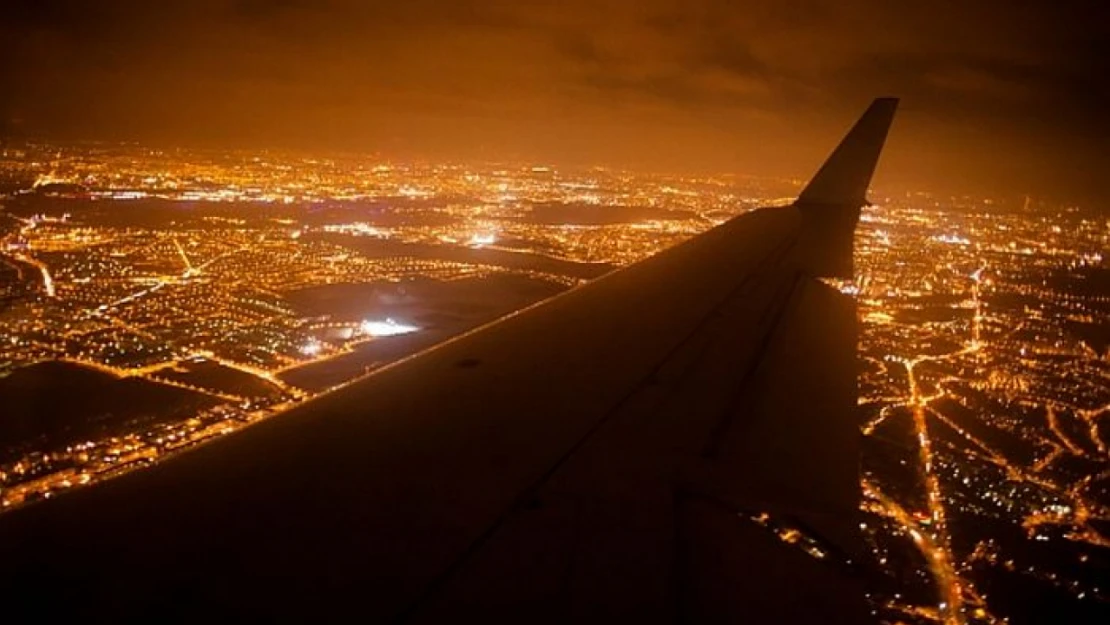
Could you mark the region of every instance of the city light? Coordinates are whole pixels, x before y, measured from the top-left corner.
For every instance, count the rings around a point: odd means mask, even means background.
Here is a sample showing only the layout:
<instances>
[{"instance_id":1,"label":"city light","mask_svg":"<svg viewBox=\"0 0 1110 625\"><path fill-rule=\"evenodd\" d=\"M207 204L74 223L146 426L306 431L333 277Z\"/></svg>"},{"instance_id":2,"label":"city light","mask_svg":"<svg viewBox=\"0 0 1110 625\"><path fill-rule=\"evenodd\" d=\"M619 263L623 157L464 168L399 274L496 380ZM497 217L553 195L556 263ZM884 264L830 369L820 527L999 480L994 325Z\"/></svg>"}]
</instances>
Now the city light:
<instances>
[{"instance_id":1,"label":"city light","mask_svg":"<svg viewBox=\"0 0 1110 625\"><path fill-rule=\"evenodd\" d=\"M467 244L473 247L482 247L494 244L497 239L495 233L477 233L472 235Z\"/></svg>"},{"instance_id":2,"label":"city light","mask_svg":"<svg viewBox=\"0 0 1110 625\"><path fill-rule=\"evenodd\" d=\"M7 156L0 168L28 181L25 189L0 198L0 296L0 379L8 381L38 367L56 365L184 398L190 411L174 418L118 420L75 440L31 439L0 462L0 507L6 510L132 471L279 413L332 388L354 382L385 364L371 347L378 338L415 333L441 319L417 289L428 284L461 291L465 285L520 281L559 291L650 256L729 218L797 192L797 187L749 178L645 175L603 170L538 175L532 169L420 165L272 153L257 161L211 151L168 155L128 146L110 150L47 146ZM855 300L859 317L859 407L863 420L863 528L879 568L905 585L875 601L889 622L990 623L1007 616L995 589L1016 575L1078 601L1105 601L1109 592L1090 571L1110 542L1105 459L1109 450L1105 331L1109 296L1091 285L1106 268L1107 220L1072 207L1036 203L1026 211L984 210L983 199L904 194L864 209L856 240L855 278L824 283ZM786 518L768 526L784 541L823 557ZM558 206L560 219L537 219L538 205ZM1064 549L1077 553L1068 566L1042 549ZM479 300L467 290L446 318Z\"/></svg>"},{"instance_id":3,"label":"city light","mask_svg":"<svg viewBox=\"0 0 1110 625\"><path fill-rule=\"evenodd\" d=\"M362 333L375 337L385 337L405 334L415 332L421 329L416 326L400 323L390 318L383 320L364 320L360 326Z\"/></svg>"}]
</instances>

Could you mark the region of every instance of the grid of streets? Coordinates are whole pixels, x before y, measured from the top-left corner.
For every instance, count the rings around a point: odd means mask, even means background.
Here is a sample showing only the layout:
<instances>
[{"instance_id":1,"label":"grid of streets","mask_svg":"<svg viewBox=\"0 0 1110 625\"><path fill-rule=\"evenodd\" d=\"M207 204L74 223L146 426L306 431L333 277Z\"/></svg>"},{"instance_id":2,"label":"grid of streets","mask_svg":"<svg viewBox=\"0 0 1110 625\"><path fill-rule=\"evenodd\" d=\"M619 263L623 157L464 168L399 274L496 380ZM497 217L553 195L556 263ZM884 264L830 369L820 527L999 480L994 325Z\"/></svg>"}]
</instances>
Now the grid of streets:
<instances>
[{"instance_id":1,"label":"grid of streets","mask_svg":"<svg viewBox=\"0 0 1110 625\"><path fill-rule=\"evenodd\" d=\"M93 407L58 400L56 423L34 423L35 404L14 424L0 423L0 506L7 510L140 467L350 383L390 359L372 348L398 338L452 332L487 319L478 316L449 324L405 304L407 291L501 280L542 285L511 301L515 308L649 255L747 210L791 197L800 181L650 175L600 169L571 172L539 166L397 164L355 155L312 157L297 154L150 150L130 145L20 145L0 153L0 359L0 397L65 375L76 388L111 389L121 400ZM944 623L1000 622L1021 609L1022 587L1077 609L1110 601L1104 573L1110 565L1110 279L1103 252L1110 247L1110 221L1081 209L1032 201L1006 209L984 199L876 193L857 231L856 280L838 285L858 298L862 323L860 403L865 415L864 528L880 571L873 600L885 621ZM352 285L371 285L379 308L408 316L375 315L339 304ZM66 420L69 409L87 422Z\"/></svg>"}]
</instances>

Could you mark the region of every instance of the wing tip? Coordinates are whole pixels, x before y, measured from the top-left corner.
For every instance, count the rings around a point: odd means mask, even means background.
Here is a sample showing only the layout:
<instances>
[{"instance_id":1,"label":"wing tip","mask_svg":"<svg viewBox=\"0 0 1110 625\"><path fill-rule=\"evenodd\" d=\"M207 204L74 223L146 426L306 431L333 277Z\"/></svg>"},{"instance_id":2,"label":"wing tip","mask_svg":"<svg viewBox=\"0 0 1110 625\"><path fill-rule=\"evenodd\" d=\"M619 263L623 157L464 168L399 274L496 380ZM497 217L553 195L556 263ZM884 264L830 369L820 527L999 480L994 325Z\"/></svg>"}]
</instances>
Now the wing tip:
<instances>
[{"instance_id":1,"label":"wing tip","mask_svg":"<svg viewBox=\"0 0 1110 625\"><path fill-rule=\"evenodd\" d=\"M815 276L851 278L854 272L852 257L855 230L863 206L869 205L867 191L899 102L897 97L879 97L874 100L821 167L793 204L802 215L802 233L795 254L799 267Z\"/></svg>"},{"instance_id":2,"label":"wing tip","mask_svg":"<svg viewBox=\"0 0 1110 625\"><path fill-rule=\"evenodd\" d=\"M799 195L795 204L804 205L827 205L857 208L867 204L866 193L901 98L891 96L876 97Z\"/></svg>"}]
</instances>

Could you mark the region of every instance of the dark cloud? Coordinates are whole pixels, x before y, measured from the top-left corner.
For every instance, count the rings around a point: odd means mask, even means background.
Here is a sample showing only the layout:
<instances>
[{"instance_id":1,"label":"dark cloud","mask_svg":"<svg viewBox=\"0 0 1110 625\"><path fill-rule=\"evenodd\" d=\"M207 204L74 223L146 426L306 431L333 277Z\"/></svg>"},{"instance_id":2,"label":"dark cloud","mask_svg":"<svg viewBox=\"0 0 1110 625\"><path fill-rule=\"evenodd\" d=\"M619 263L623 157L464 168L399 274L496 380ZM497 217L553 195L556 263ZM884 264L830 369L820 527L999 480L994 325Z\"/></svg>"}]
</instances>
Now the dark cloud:
<instances>
[{"instance_id":1,"label":"dark cloud","mask_svg":"<svg viewBox=\"0 0 1110 625\"><path fill-rule=\"evenodd\" d=\"M165 0L13 0L0 11L0 113L8 132L61 137L135 138L149 141L284 145L365 149L437 157L523 157L559 161L803 173L872 95L899 94L905 102L885 175L891 181L940 187L1031 187L1020 191L1107 194L1110 87L1110 16L1100 2L959 1L769 0L742 2L702 0L413 0L386 2L350 0Z\"/></svg>"}]
</instances>

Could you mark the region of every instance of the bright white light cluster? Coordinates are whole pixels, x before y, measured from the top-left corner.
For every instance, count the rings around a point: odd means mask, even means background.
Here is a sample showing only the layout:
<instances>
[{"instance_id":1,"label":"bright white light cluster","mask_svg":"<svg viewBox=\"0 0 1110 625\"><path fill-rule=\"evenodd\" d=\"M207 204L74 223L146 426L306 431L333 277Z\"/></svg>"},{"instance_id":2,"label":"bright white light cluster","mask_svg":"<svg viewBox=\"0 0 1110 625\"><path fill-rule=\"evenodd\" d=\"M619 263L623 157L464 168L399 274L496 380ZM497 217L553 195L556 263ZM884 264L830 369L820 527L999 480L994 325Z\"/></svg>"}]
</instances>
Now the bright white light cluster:
<instances>
[{"instance_id":1,"label":"bright white light cluster","mask_svg":"<svg viewBox=\"0 0 1110 625\"><path fill-rule=\"evenodd\" d=\"M497 239L496 234L492 233L477 233L472 236L468 242L468 245L475 247L482 247L494 244Z\"/></svg>"},{"instance_id":2,"label":"bright white light cluster","mask_svg":"<svg viewBox=\"0 0 1110 625\"><path fill-rule=\"evenodd\" d=\"M389 317L383 321L373 320L366 320L362 322L360 328L363 333L371 336L378 337L392 336L414 332L420 329L416 326L399 323Z\"/></svg>"},{"instance_id":3,"label":"bright white light cluster","mask_svg":"<svg viewBox=\"0 0 1110 625\"><path fill-rule=\"evenodd\" d=\"M964 237L957 235L941 234L943 235L936 235L931 237L932 240L942 243L957 245L970 245L971 241Z\"/></svg>"}]
</instances>

